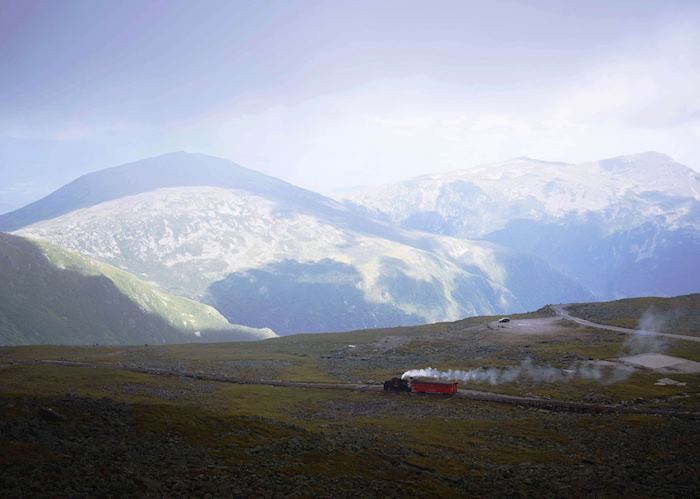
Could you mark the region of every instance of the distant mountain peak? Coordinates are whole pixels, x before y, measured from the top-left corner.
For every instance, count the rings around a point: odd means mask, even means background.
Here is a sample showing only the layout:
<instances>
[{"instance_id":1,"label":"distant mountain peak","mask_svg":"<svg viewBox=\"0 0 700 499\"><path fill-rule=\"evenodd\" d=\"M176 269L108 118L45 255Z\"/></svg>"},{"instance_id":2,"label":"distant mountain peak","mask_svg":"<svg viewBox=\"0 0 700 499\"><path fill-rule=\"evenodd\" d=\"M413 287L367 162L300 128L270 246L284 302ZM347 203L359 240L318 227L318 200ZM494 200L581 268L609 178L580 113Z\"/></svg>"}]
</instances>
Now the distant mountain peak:
<instances>
[{"instance_id":1,"label":"distant mountain peak","mask_svg":"<svg viewBox=\"0 0 700 499\"><path fill-rule=\"evenodd\" d=\"M675 161L668 155L654 151L645 152L623 155L604 159L599 161L599 164L606 170L610 171L618 169L626 169L630 167L649 166L658 166L662 165L675 164Z\"/></svg>"},{"instance_id":2,"label":"distant mountain peak","mask_svg":"<svg viewBox=\"0 0 700 499\"><path fill-rule=\"evenodd\" d=\"M526 156L518 156L520 157L513 158L504 162L504 163L521 162L538 163L548 165L552 165L569 166L570 164L565 162L557 161L552 161L539 159Z\"/></svg>"},{"instance_id":3,"label":"distant mountain peak","mask_svg":"<svg viewBox=\"0 0 700 499\"><path fill-rule=\"evenodd\" d=\"M685 176L693 170L675 161L669 156L665 154L653 151L645 152L619 156L601 160L597 163L603 171L616 175L633 175L640 172L646 172L647 175L656 176L667 175L672 172L676 175Z\"/></svg>"},{"instance_id":4,"label":"distant mountain peak","mask_svg":"<svg viewBox=\"0 0 700 499\"><path fill-rule=\"evenodd\" d=\"M672 158L666 154L655 151L647 151L643 152L626 155L622 155L612 159L619 159L629 161L656 161L673 162Z\"/></svg>"},{"instance_id":5,"label":"distant mountain peak","mask_svg":"<svg viewBox=\"0 0 700 499\"><path fill-rule=\"evenodd\" d=\"M347 203L358 205L373 214L406 228L465 238L484 238L512 248L546 258L554 267L577 279L602 297L623 296L631 294L680 294L697 290L700 260L700 174L659 152L649 151L577 164L553 163L522 157L454 172L416 178L347 196Z\"/></svg>"},{"instance_id":6,"label":"distant mountain peak","mask_svg":"<svg viewBox=\"0 0 700 499\"><path fill-rule=\"evenodd\" d=\"M449 173L420 177L347 196L348 200L402 225L423 230L438 225L444 233L470 237L479 237L502 228L515 218L559 222L569 217L596 216L606 213L612 227L634 227L652 220L674 226L697 226L695 203L700 202L700 174L659 152L648 151L590 162L574 164L545 161L524 157ZM671 204L658 205L662 198Z\"/></svg>"},{"instance_id":7,"label":"distant mountain peak","mask_svg":"<svg viewBox=\"0 0 700 499\"><path fill-rule=\"evenodd\" d=\"M206 186L241 190L280 201L293 201L299 203L322 203L323 196L292 185L280 179L241 166L227 159L203 154L178 151L112 167L86 174L37 201L17 210L0 216L0 231L10 232L39 221L54 218L78 209L90 207L103 202L162 188Z\"/></svg>"}]
</instances>

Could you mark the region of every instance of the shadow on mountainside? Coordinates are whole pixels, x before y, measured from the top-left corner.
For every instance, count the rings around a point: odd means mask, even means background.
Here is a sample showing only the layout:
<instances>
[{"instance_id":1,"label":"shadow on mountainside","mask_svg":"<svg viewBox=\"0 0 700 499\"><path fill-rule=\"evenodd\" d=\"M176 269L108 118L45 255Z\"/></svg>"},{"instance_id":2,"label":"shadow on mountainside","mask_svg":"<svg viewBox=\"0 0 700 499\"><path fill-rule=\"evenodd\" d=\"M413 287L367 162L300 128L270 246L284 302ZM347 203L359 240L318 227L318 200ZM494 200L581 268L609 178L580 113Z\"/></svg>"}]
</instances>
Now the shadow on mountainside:
<instances>
[{"instance_id":1,"label":"shadow on mountainside","mask_svg":"<svg viewBox=\"0 0 700 499\"><path fill-rule=\"evenodd\" d=\"M76 271L57 267L50 261L38 246L25 238L0 233L0 343L6 345L39 344L117 344L178 343L194 341L195 337L179 331L160 316L147 312L119 290L109 278L103 275L87 276ZM211 331L214 339L224 339L223 332Z\"/></svg>"},{"instance_id":2,"label":"shadow on mountainside","mask_svg":"<svg viewBox=\"0 0 700 499\"><path fill-rule=\"evenodd\" d=\"M263 268L234 273L212 284L208 290L209 302L223 314L229 321L254 327L269 327L281 335L299 332L331 332L380 327L421 324L425 321L423 317L407 313L390 304L370 302L358 287L363 277L352 266L328 259L309 263L286 260L268 265ZM413 297L424 296L434 300L434 289L401 273L387 280Z\"/></svg>"}]
</instances>

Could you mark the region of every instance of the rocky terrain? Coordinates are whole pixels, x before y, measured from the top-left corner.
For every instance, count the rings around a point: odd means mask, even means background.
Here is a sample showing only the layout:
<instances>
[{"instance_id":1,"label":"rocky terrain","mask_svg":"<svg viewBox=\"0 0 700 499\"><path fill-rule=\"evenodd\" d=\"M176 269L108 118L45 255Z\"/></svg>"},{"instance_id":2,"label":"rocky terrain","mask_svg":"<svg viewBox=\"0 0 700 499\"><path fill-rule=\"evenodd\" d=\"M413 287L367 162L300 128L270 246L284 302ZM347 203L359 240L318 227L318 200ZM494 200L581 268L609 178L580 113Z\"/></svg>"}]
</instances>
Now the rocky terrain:
<instances>
[{"instance_id":1,"label":"rocky terrain","mask_svg":"<svg viewBox=\"0 0 700 499\"><path fill-rule=\"evenodd\" d=\"M417 324L481 314L509 313L537 308L548 302L585 301L591 295L573 280L565 277L536 256L526 255L494 243L445 237L400 228L368 216L360 209L350 209L339 202L219 158L199 154L173 153L92 173L17 211L0 216L0 230L49 242L129 272L144 280L156 283L167 292L209 304L235 324L272 329L279 334L332 331Z\"/></svg>"},{"instance_id":2,"label":"rocky terrain","mask_svg":"<svg viewBox=\"0 0 700 499\"><path fill-rule=\"evenodd\" d=\"M577 164L542 161L530 158L517 158L500 163L472 167L457 171L425 175L404 181L363 190L347 196L349 205L362 207L370 213L407 228L464 238L483 239L543 258L556 269L579 282L600 300L639 296L669 296L697 292L700 269L698 229L700 225L700 177L697 172L661 153L647 152Z\"/></svg>"},{"instance_id":3,"label":"rocky terrain","mask_svg":"<svg viewBox=\"0 0 700 499\"><path fill-rule=\"evenodd\" d=\"M13 212L0 215L0 230L50 243L159 286L164 292L212 306L229 322L259 329L270 328L280 335L422 324L477 315L504 314L536 309L548 303L576 302L644 295L673 295L697 291L700 269L698 232L700 207L700 182L695 172L659 153L644 153L576 165L538 161L526 158L454 172L430 175L353 194L343 203L219 158L198 154L172 153L86 174L46 197Z\"/></svg>"}]
</instances>

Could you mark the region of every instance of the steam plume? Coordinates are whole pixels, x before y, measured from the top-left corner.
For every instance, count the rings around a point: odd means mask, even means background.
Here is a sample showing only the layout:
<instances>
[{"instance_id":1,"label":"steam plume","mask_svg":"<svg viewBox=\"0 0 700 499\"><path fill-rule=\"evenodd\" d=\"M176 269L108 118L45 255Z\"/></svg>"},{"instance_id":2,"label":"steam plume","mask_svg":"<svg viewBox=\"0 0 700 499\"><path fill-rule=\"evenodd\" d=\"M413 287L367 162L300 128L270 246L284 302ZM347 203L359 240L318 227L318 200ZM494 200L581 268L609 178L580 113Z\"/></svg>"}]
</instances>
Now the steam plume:
<instances>
[{"instance_id":1,"label":"steam plume","mask_svg":"<svg viewBox=\"0 0 700 499\"><path fill-rule=\"evenodd\" d=\"M408 370L402 376L402 380L411 377L426 377L467 382L481 382L493 385L523 380L535 383L552 383L567 382L577 379L583 379L594 380L605 384L612 383L625 379L635 370L631 367L623 365L604 366L587 363L578 364L566 369L561 369L550 366L535 366L530 359L526 359L520 365L502 368L479 368L468 370L447 370L443 371L431 368Z\"/></svg>"},{"instance_id":2,"label":"steam plume","mask_svg":"<svg viewBox=\"0 0 700 499\"><path fill-rule=\"evenodd\" d=\"M625 341L624 346L625 350L633 355L644 353L657 353L665 351L669 346L663 337L654 334L662 331L668 322L673 318L673 314L666 314L655 312L652 307L643 313L638 323L636 332Z\"/></svg>"}]
</instances>

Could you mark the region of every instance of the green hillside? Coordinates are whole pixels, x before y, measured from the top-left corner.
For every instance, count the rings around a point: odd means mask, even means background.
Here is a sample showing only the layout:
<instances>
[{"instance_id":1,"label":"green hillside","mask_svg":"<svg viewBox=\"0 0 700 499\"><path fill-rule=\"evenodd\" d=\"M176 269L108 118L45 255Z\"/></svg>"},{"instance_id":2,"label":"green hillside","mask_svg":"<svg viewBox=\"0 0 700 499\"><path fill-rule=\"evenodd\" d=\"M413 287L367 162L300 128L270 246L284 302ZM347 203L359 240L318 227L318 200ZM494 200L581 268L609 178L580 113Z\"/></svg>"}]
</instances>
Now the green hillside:
<instances>
[{"instance_id":1,"label":"green hillside","mask_svg":"<svg viewBox=\"0 0 700 499\"><path fill-rule=\"evenodd\" d=\"M634 329L649 329L664 333L691 335L700 335L700 294L690 294L681 296L667 298L653 297L634 298L605 302L573 304L566 308L574 315L598 323Z\"/></svg>"},{"instance_id":2,"label":"green hillside","mask_svg":"<svg viewBox=\"0 0 700 499\"><path fill-rule=\"evenodd\" d=\"M49 244L7 234L0 235L0 344L107 344L176 343L206 339L256 339L271 335L268 331L232 325L213 308L188 299L171 295L125 271L58 248Z\"/></svg>"}]
</instances>

